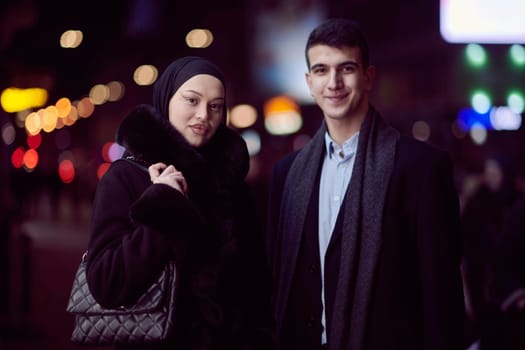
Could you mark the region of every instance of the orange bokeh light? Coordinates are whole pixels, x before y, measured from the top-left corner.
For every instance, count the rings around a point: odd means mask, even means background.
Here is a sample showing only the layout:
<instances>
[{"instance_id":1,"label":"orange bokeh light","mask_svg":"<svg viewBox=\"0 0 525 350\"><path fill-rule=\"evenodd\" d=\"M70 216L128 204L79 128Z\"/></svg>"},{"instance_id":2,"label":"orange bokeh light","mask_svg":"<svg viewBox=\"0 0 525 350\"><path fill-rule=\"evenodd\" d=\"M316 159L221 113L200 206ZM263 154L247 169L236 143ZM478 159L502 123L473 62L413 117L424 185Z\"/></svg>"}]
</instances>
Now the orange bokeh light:
<instances>
[{"instance_id":1,"label":"orange bokeh light","mask_svg":"<svg viewBox=\"0 0 525 350\"><path fill-rule=\"evenodd\" d=\"M24 154L23 158L23 162L24 166L28 169L35 169L37 165L39 160L39 156L37 151L34 149L28 149Z\"/></svg>"}]
</instances>

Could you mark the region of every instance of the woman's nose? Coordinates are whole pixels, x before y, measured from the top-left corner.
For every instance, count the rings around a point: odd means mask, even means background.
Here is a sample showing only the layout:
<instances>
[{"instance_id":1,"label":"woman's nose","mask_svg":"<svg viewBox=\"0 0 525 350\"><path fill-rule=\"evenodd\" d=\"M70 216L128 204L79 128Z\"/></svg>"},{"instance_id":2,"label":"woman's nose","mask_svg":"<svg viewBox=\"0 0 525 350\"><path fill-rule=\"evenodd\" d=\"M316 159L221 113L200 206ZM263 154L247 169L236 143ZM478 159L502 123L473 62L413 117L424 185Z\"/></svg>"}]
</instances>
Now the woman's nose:
<instances>
[{"instance_id":1,"label":"woman's nose","mask_svg":"<svg viewBox=\"0 0 525 350\"><path fill-rule=\"evenodd\" d=\"M208 117L208 108L206 104L200 104L197 110L196 117L201 120L206 120Z\"/></svg>"}]
</instances>

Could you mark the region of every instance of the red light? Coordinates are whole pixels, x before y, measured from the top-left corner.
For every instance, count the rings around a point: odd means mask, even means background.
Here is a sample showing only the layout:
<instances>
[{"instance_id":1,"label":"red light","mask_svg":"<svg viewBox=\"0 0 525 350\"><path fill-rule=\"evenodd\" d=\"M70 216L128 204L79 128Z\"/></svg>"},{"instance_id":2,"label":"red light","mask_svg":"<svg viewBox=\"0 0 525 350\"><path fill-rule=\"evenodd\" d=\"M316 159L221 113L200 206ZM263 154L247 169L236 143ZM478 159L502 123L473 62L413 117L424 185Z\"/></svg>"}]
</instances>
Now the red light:
<instances>
[{"instance_id":1,"label":"red light","mask_svg":"<svg viewBox=\"0 0 525 350\"><path fill-rule=\"evenodd\" d=\"M27 138L27 143L29 147L29 148L36 149L41 145L42 138L40 133L39 133L35 135L28 135Z\"/></svg>"},{"instance_id":2,"label":"red light","mask_svg":"<svg viewBox=\"0 0 525 350\"><path fill-rule=\"evenodd\" d=\"M99 180L101 179L104 174L105 174L109 167L111 163L102 163L98 168L97 172L97 176Z\"/></svg>"},{"instance_id":3,"label":"red light","mask_svg":"<svg viewBox=\"0 0 525 350\"><path fill-rule=\"evenodd\" d=\"M106 142L103 146L101 151L103 160L106 162L111 162L110 156L109 153L111 147L113 143L111 142Z\"/></svg>"},{"instance_id":4,"label":"red light","mask_svg":"<svg viewBox=\"0 0 525 350\"><path fill-rule=\"evenodd\" d=\"M66 160L62 160L59 164L58 170L59 176L62 182L68 184L66 183L70 183L74 180L75 176L75 169L73 164L71 160L65 159Z\"/></svg>"},{"instance_id":5,"label":"red light","mask_svg":"<svg viewBox=\"0 0 525 350\"><path fill-rule=\"evenodd\" d=\"M23 160L25 151L23 147L19 147L12 153L11 157L11 161L13 166L18 169L19 168L21 168L23 164Z\"/></svg>"}]
</instances>

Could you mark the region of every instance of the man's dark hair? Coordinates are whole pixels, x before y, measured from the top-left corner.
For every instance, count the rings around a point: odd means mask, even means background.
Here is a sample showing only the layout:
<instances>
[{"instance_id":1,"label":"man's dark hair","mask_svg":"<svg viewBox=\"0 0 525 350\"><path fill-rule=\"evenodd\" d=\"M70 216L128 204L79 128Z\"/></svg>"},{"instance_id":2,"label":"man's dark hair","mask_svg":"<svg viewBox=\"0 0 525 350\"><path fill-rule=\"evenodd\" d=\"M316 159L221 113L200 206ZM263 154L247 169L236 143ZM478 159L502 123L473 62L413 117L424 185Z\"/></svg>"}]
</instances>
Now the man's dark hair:
<instances>
[{"instance_id":1,"label":"man's dark hair","mask_svg":"<svg viewBox=\"0 0 525 350\"><path fill-rule=\"evenodd\" d=\"M333 18L325 21L315 28L310 34L308 38L305 50L305 53L308 70L310 69L310 63L308 57L308 51L312 46L319 45L325 45L338 48L347 47L360 47L362 62L365 69L369 64L369 50L367 41L363 32L357 22L349 19L341 18Z\"/></svg>"}]
</instances>

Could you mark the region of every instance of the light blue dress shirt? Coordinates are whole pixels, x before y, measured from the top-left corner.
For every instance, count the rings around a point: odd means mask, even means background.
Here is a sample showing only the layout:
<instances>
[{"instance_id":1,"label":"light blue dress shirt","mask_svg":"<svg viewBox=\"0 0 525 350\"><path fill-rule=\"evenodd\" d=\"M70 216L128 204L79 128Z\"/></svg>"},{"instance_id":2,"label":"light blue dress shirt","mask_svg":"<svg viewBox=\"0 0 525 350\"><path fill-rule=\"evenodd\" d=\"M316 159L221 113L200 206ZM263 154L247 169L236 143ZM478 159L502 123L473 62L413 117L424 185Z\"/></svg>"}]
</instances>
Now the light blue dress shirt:
<instances>
[{"instance_id":1,"label":"light blue dress shirt","mask_svg":"<svg viewBox=\"0 0 525 350\"><path fill-rule=\"evenodd\" d=\"M357 148L359 132L354 135L343 143L342 148L325 132L325 140L326 152L322 167L319 192L319 238L320 260L322 283L322 301L323 305L322 320L323 329L322 336L322 344L327 343L326 324L326 316L324 304L324 274L325 256L329 242L333 232L336 220L350 180L355 159L355 155Z\"/></svg>"}]
</instances>

